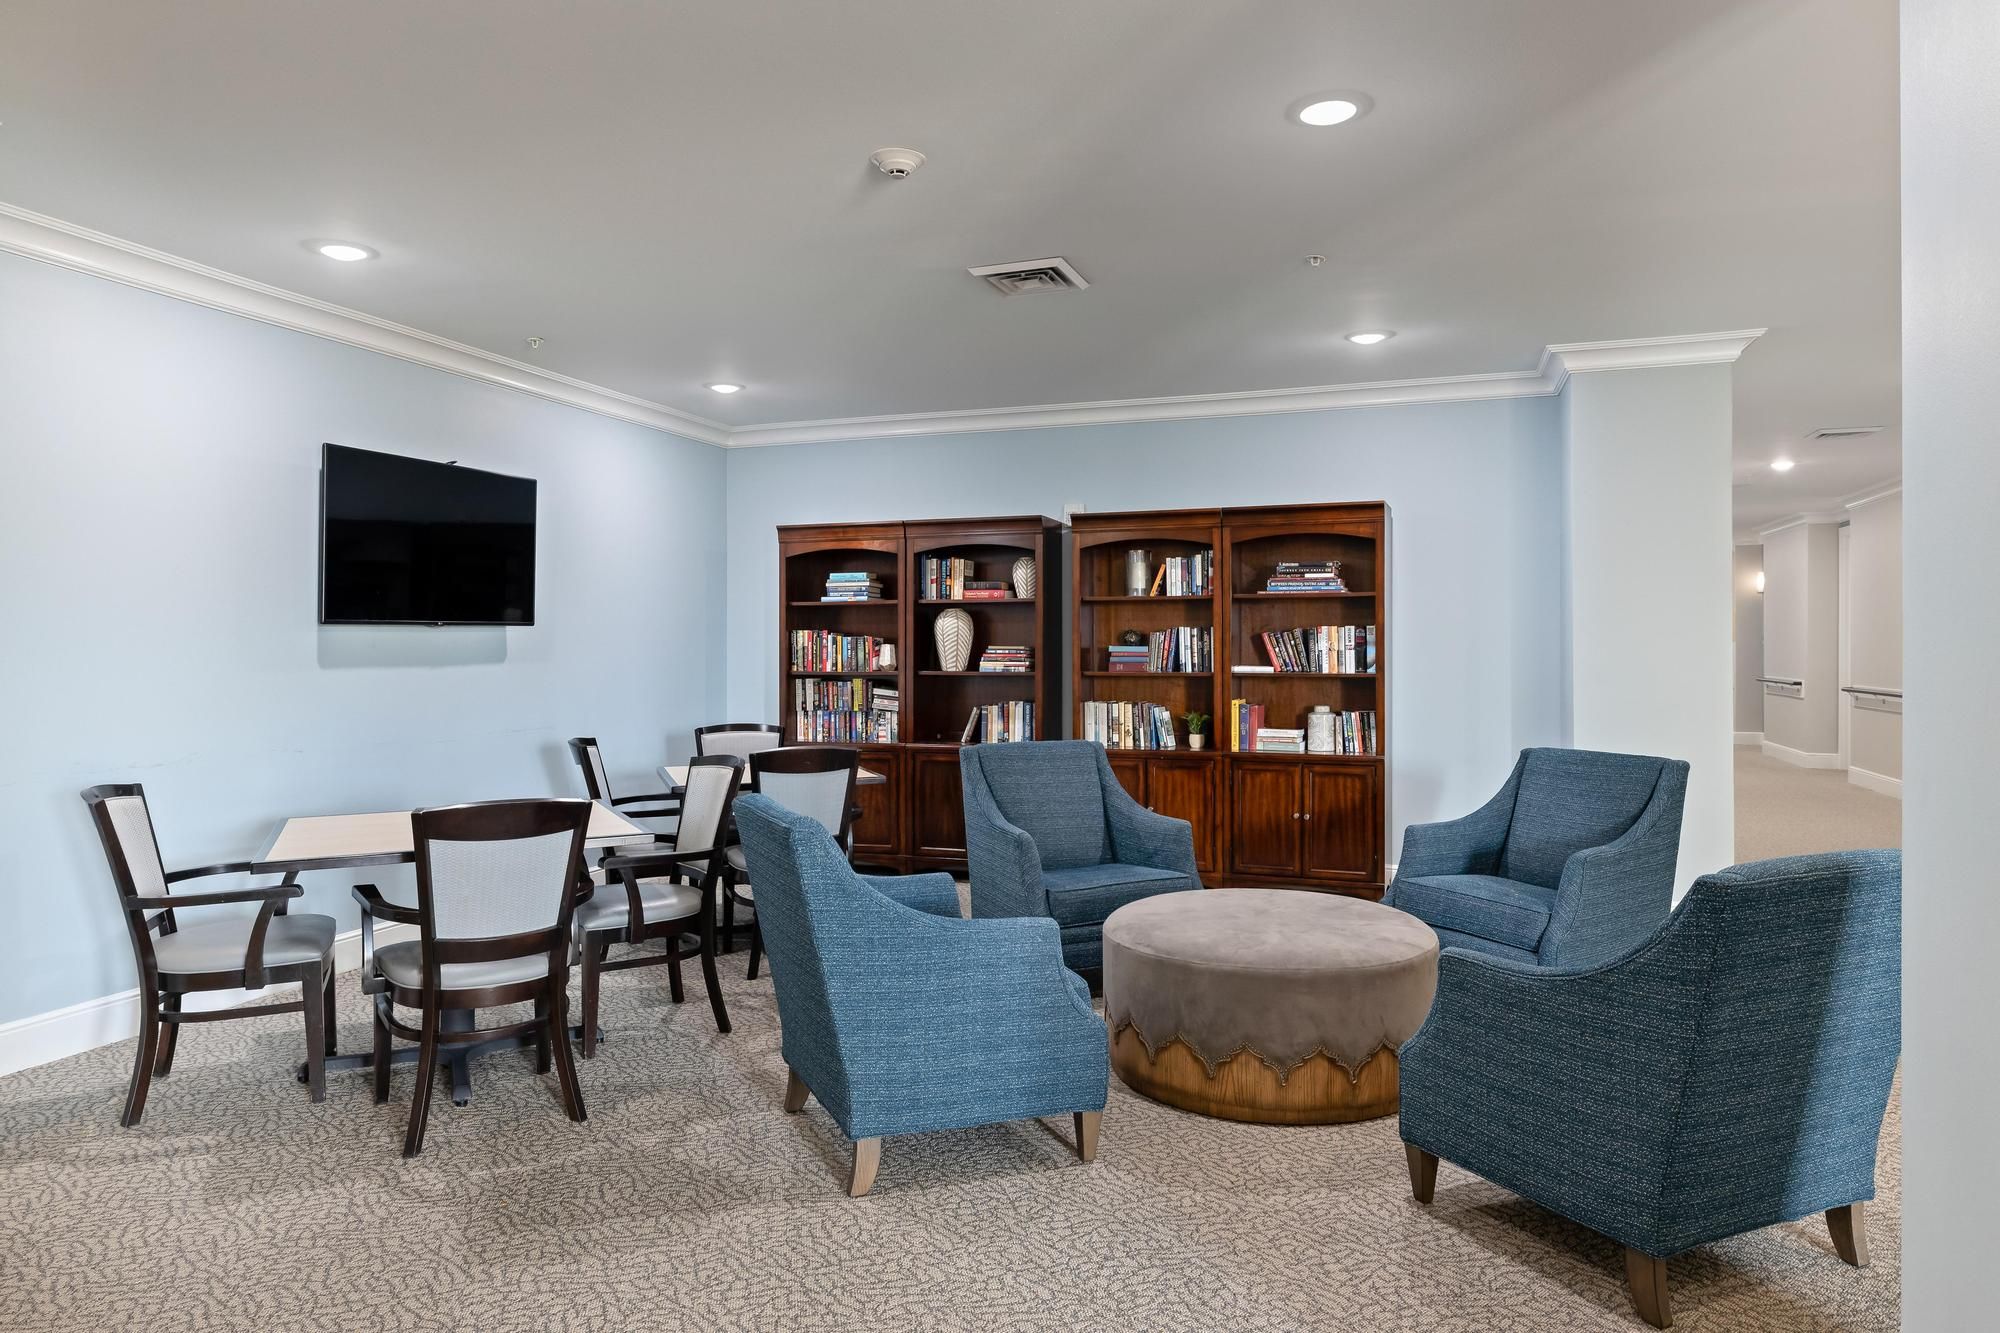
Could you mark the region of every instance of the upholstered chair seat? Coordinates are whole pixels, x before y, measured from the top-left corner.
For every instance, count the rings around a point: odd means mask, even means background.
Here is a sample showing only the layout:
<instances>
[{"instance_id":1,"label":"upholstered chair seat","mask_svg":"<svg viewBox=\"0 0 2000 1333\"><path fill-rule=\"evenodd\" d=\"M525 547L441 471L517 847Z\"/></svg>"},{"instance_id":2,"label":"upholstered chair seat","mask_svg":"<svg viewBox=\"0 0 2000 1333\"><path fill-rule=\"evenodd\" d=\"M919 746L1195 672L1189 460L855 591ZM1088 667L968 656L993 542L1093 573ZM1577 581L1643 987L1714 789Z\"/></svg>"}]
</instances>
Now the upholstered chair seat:
<instances>
[{"instance_id":1,"label":"upholstered chair seat","mask_svg":"<svg viewBox=\"0 0 2000 1333\"><path fill-rule=\"evenodd\" d=\"M1051 916L1063 927L1100 926L1120 906L1165 891L1189 888L1184 872L1153 867L1109 863L1043 871L1042 878Z\"/></svg>"},{"instance_id":2,"label":"upholstered chair seat","mask_svg":"<svg viewBox=\"0 0 2000 1333\"><path fill-rule=\"evenodd\" d=\"M547 976L549 961L546 953L498 960L441 964L441 985L445 990L485 988L541 979ZM391 984L413 991L423 987L422 949L419 941L403 941L378 948L374 955L377 969Z\"/></svg>"},{"instance_id":3,"label":"upholstered chair seat","mask_svg":"<svg viewBox=\"0 0 2000 1333\"><path fill-rule=\"evenodd\" d=\"M700 911L703 895L700 886L695 884L677 884L664 877L638 881L644 920L648 923L695 918ZM577 927L585 932L622 929L630 915L629 896L621 891L622 886L616 885L597 893L576 910Z\"/></svg>"},{"instance_id":4,"label":"upholstered chair seat","mask_svg":"<svg viewBox=\"0 0 2000 1333\"><path fill-rule=\"evenodd\" d=\"M194 974L219 972L243 967L253 923L250 917L188 925L159 938L154 946L157 969L161 974ZM315 914L272 916L262 948L263 966L270 968L316 963L328 957L333 947L336 925L333 917Z\"/></svg>"}]
</instances>

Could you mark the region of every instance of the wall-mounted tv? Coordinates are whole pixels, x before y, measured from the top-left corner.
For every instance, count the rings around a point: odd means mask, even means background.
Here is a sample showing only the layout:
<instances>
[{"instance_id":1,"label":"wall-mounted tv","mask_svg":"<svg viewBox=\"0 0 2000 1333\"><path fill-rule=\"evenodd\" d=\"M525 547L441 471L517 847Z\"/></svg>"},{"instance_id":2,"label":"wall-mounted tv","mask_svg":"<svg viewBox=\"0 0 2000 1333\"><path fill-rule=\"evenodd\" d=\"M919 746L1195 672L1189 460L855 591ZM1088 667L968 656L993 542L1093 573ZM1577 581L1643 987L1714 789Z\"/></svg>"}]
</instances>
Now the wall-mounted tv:
<instances>
[{"instance_id":1,"label":"wall-mounted tv","mask_svg":"<svg viewBox=\"0 0 2000 1333\"><path fill-rule=\"evenodd\" d=\"M536 519L536 481L329 443L324 446L321 479L320 624L529 625L534 623Z\"/></svg>"}]
</instances>

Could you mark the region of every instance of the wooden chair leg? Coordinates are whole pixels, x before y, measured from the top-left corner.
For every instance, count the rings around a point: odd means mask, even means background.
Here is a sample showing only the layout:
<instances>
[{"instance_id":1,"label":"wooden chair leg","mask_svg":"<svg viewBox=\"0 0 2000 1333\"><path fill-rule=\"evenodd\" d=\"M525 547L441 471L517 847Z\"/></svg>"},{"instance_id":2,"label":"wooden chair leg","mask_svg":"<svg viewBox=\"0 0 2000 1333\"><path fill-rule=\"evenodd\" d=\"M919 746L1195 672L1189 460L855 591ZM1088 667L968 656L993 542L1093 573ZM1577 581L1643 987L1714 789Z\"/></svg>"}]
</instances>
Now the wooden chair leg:
<instances>
[{"instance_id":1,"label":"wooden chair leg","mask_svg":"<svg viewBox=\"0 0 2000 1333\"><path fill-rule=\"evenodd\" d=\"M331 1058L338 1054L338 1024L336 1004L337 972L330 960L326 970L323 1009L325 1039L324 1049L327 1057Z\"/></svg>"},{"instance_id":2,"label":"wooden chair leg","mask_svg":"<svg viewBox=\"0 0 2000 1333\"><path fill-rule=\"evenodd\" d=\"M565 1110L572 1122L584 1122L587 1118L574 1061L566 1037L566 991L555 988L548 1002L549 1014L546 1027L554 1050L556 1069ZM592 1032L593 1020L585 1018L586 1034Z\"/></svg>"},{"instance_id":3,"label":"wooden chair leg","mask_svg":"<svg viewBox=\"0 0 2000 1333\"><path fill-rule=\"evenodd\" d=\"M879 1167L881 1147L881 1139L877 1137L854 1141L854 1154L848 1192L851 1197L861 1197L868 1193L873 1184Z\"/></svg>"},{"instance_id":4,"label":"wooden chair leg","mask_svg":"<svg viewBox=\"0 0 2000 1333\"><path fill-rule=\"evenodd\" d=\"M120 1122L123 1127L136 1127L142 1118L150 1082L159 1052L161 1022L155 1007L159 1000L149 987L141 987L142 1005L139 1038L127 1101Z\"/></svg>"},{"instance_id":5,"label":"wooden chair leg","mask_svg":"<svg viewBox=\"0 0 2000 1333\"><path fill-rule=\"evenodd\" d=\"M583 1059L590 1060L596 1055L599 1004L599 964L603 955L598 942L587 935L585 945L581 952L581 1044Z\"/></svg>"},{"instance_id":6,"label":"wooden chair leg","mask_svg":"<svg viewBox=\"0 0 2000 1333\"><path fill-rule=\"evenodd\" d=\"M423 1011L422 1028L414 1089L404 1149L405 1158L419 1156L424 1142L429 1104L436 1073L440 1013L434 1006L427 1006Z\"/></svg>"},{"instance_id":7,"label":"wooden chair leg","mask_svg":"<svg viewBox=\"0 0 2000 1333\"><path fill-rule=\"evenodd\" d=\"M700 957L705 986L709 997L718 1032L726 1035L732 1030L719 982L716 959L717 946L715 920L712 912L705 912L702 919L700 936L701 940Z\"/></svg>"},{"instance_id":8,"label":"wooden chair leg","mask_svg":"<svg viewBox=\"0 0 2000 1333\"><path fill-rule=\"evenodd\" d=\"M806 1105L811 1091L799 1075L788 1067L788 1074L786 1090L784 1095L783 1108L788 1114L796 1114L802 1111Z\"/></svg>"},{"instance_id":9,"label":"wooden chair leg","mask_svg":"<svg viewBox=\"0 0 2000 1333\"><path fill-rule=\"evenodd\" d=\"M1097 1153L1102 1112L1078 1112L1073 1115L1076 1149L1080 1159L1086 1163L1093 1162Z\"/></svg>"},{"instance_id":10,"label":"wooden chair leg","mask_svg":"<svg viewBox=\"0 0 2000 1333\"><path fill-rule=\"evenodd\" d=\"M550 1074L552 1067L552 1059L547 1016L547 1001L544 997L536 999L534 1007L534 1017L541 1024L536 1033L537 1065L536 1072L542 1075Z\"/></svg>"},{"instance_id":11,"label":"wooden chair leg","mask_svg":"<svg viewBox=\"0 0 2000 1333\"><path fill-rule=\"evenodd\" d=\"M668 960L670 997L672 1004L682 1004L685 999L684 980L681 966L680 935L677 933L669 937L667 953Z\"/></svg>"},{"instance_id":12,"label":"wooden chair leg","mask_svg":"<svg viewBox=\"0 0 2000 1333\"><path fill-rule=\"evenodd\" d=\"M761 936L761 922L752 922L751 943L747 979L753 981L757 979L759 964L763 950L763 944Z\"/></svg>"},{"instance_id":13,"label":"wooden chair leg","mask_svg":"<svg viewBox=\"0 0 2000 1333\"><path fill-rule=\"evenodd\" d=\"M1628 1285L1635 1308L1641 1319L1654 1327L1664 1329L1673 1325L1665 1259L1628 1247L1625 1251L1625 1263Z\"/></svg>"},{"instance_id":14,"label":"wooden chair leg","mask_svg":"<svg viewBox=\"0 0 2000 1333\"><path fill-rule=\"evenodd\" d=\"M1430 1204L1433 1200L1439 1157L1407 1142L1405 1147L1413 1197L1420 1204Z\"/></svg>"},{"instance_id":15,"label":"wooden chair leg","mask_svg":"<svg viewBox=\"0 0 2000 1333\"><path fill-rule=\"evenodd\" d=\"M387 996L378 996L375 1001L372 1026L373 1050L371 1065L374 1099L377 1105L387 1102L389 1096L392 1049L392 1038L387 1023L387 1011L391 1003Z\"/></svg>"},{"instance_id":16,"label":"wooden chair leg","mask_svg":"<svg viewBox=\"0 0 2000 1333\"><path fill-rule=\"evenodd\" d=\"M720 952L726 953L733 952L735 945L734 898L728 893L728 887L733 884L733 878L725 877L725 886L721 902L722 920Z\"/></svg>"},{"instance_id":17,"label":"wooden chair leg","mask_svg":"<svg viewBox=\"0 0 2000 1333\"><path fill-rule=\"evenodd\" d=\"M173 1063L180 1024L163 1019L153 1074L154 1079L163 1079L169 1075ZM180 1013L182 997L176 994L163 997L162 1010L167 1013Z\"/></svg>"},{"instance_id":18,"label":"wooden chair leg","mask_svg":"<svg viewBox=\"0 0 2000 1333\"><path fill-rule=\"evenodd\" d=\"M305 970L301 978L301 989L307 1053L306 1062L308 1087L311 1101L316 1104L325 1100L326 1019L325 1010L326 989L320 968L312 967Z\"/></svg>"},{"instance_id":19,"label":"wooden chair leg","mask_svg":"<svg viewBox=\"0 0 2000 1333\"><path fill-rule=\"evenodd\" d=\"M1864 1267L1869 1264L1865 1219L1865 1205L1861 1201L1847 1206L1828 1210L1825 1215L1834 1248L1841 1259L1851 1266Z\"/></svg>"}]
</instances>

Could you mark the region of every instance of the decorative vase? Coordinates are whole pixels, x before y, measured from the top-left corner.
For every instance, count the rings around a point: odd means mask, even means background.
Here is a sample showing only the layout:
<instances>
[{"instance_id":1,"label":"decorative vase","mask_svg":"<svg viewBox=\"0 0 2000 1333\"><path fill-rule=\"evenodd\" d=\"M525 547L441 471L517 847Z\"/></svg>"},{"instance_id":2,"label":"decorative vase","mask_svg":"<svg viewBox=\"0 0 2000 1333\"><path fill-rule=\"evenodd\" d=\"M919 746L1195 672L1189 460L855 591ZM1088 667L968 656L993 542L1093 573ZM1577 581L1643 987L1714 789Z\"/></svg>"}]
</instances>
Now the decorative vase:
<instances>
[{"instance_id":1,"label":"decorative vase","mask_svg":"<svg viewBox=\"0 0 2000 1333\"><path fill-rule=\"evenodd\" d=\"M941 669L948 672L964 672L970 661L973 639L972 617L962 608L953 607L938 613L934 623L934 633Z\"/></svg>"},{"instance_id":2,"label":"decorative vase","mask_svg":"<svg viewBox=\"0 0 2000 1333\"><path fill-rule=\"evenodd\" d=\"M1317 705L1307 718L1307 750L1312 753L1332 753L1336 751L1337 719L1329 705Z\"/></svg>"},{"instance_id":3,"label":"decorative vase","mask_svg":"<svg viewBox=\"0 0 2000 1333\"><path fill-rule=\"evenodd\" d=\"M1037 591L1037 568L1035 560L1027 555L1017 559L1012 566L1011 575L1016 597L1022 599L1033 599Z\"/></svg>"},{"instance_id":4,"label":"decorative vase","mask_svg":"<svg viewBox=\"0 0 2000 1333\"><path fill-rule=\"evenodd\" d=\"M1151 562L1150 553L1142 549L1134 548L1128 550L1126 556L1126 588L1128 596L1145 596L1149 594L1151 582Z\"/></svg>"},{"instance_id":5,"label":"decorative vase","mask_svg":"<svg viewBox=\"0 0 2000 1333\"><path fill-rule=\"evenodd\" d=\"M1189 749L1197 751L1205 749L1207 737L1205 732L1190 732L1188 737Z\"/></svg>"}]
</instances>

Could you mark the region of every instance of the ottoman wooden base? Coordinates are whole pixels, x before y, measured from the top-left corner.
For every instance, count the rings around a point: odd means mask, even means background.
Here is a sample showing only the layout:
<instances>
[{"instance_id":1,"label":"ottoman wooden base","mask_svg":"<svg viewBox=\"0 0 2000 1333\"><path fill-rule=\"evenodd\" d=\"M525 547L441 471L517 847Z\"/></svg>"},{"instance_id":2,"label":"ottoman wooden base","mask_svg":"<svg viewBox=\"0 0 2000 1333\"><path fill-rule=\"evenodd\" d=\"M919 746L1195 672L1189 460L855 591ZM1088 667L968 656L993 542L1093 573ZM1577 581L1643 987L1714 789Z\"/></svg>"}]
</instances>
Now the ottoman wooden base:
<instances>
[{"instance_id":1,"label":"ottoman wooden base","mask_svg":"<svg viewBox=\"0 0 2000 1333\"><path fill-rule=\"evenodd\" d=\"M1115 1034L1111 1046L1111 1066L1122 1082L1140 1094L1194 1113L1242 1121L1278 1124L1319 1124L1361 1121L1395 1114L1399 1106L1399 1062L1395 1052L1385 1048L1365 1062L1356 1078L1324 1054L1315 1053L1290 1072L1283 1084L1274 1070L1252 1051L1244 1050L1219 1065L1212 1079L1202 1061L1184 1042L1177 1039L1161 1047L1156 1057L1150 1056L1135 1030L1128 1025Z\"/></svg>"}]
</instances>

